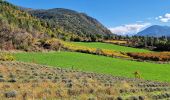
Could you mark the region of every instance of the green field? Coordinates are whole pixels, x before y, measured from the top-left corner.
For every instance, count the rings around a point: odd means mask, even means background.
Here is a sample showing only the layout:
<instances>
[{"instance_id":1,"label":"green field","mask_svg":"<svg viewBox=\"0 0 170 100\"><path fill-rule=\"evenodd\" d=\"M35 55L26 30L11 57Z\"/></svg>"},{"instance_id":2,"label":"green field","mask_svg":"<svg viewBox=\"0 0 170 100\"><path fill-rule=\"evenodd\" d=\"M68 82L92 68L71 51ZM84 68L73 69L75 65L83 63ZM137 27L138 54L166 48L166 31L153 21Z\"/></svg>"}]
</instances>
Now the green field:
<instances>
[{"instance_id":1,"label":"green field","mask_svg":"<svg viewBox=\"0 0 170 100\"><path fill-rule=\"evenodd\" d=\"M72 67L77 70L93 72L109 74L116 76L133 77L134 77L132 73L136 71L139 71L144 79L151 80L165 81L169 81L170 83L170 64L158 64L142 62L131 61L114 58L107 57L94 55L80 53L72 52L50 52L48 53L16 53L15 56L18 61L31 62L53 66L55 66L65 68L70 68Z\"/></svg>"},{"instance_id":2,"label":"green field","mask_svg":"<svg viewBox=\"0 0 170 100\"><path fill-rule=\"evenodd\" d=\"M143 49L134 48L122 46L117 45L113 44L106 43L94 42L72 42L72 44L79 45L79 46L83 46L95 48L105 49L118 51L125 52L151 52L149 50Z\"/></svg>"}]
</instances>

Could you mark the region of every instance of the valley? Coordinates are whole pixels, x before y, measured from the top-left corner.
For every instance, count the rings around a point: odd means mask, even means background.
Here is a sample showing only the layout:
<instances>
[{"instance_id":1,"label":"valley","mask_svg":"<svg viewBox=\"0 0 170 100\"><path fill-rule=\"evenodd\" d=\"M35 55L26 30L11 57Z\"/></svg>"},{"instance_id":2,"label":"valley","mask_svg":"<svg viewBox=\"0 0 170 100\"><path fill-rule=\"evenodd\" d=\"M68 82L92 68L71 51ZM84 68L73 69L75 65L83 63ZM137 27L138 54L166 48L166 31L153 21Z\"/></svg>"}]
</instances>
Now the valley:
<instances>
[{"instance_id":1,"label":"valley","mask_svg":"<svg viewBox=\"0 0 170 100\"><path fill-rule=\"evenodd\" d=\"M43 9L27 8L23 6L12 4L10 0L0 0L0 100L169 100L170 98L170 33L170 27L166 26L146 24L142 22L138 22L138 24L124 25L113 28L108 28L101 23L101 19L106 20L108 18L102 18L98 20L95 18L83 12L65 8L55 8ZM166 19L170 14L166 14L165 16L160 16L154 19L168 21L170 19ZM133 36L125 35L130 31L135 32ZM113 32L121 32L122 30L124 35L120 35ZM101 15L105 17L110 13ZM115 19L114 25L118 24ZM124 20L118 18L120 22Z\"/></svg>"}]
</instances>

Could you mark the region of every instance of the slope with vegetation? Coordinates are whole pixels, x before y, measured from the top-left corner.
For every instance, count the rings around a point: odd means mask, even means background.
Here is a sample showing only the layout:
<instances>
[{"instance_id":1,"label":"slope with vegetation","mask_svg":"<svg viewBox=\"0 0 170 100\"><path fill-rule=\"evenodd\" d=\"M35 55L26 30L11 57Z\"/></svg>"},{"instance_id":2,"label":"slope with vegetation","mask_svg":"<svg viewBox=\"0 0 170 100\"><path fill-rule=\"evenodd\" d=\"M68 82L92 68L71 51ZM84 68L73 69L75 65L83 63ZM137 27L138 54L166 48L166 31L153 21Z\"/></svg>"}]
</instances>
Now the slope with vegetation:
<instances>
[{"instance_id":1,"label":"slope with vegetation","mask_svg":"<svg viewBox=\"0 0 170 100\"><path fill-rule=\"evenodd\" d=\"M35 10L35 11L30 9L29 11L11 4L6 1L1 0L0 3L0 35L1 36L0 43L0 48L3 49L7 50L16 49L28 51L41 51L44 49L48 49L53 50L53 47L56 51L55 45L57 48L61 46L58 40L57 39L76 41L101 41L105 38L106 39L113 36L110 31L97 21L97 20L90 17L84 14L79 13L75 11L63 9L59 9L43 10ZM42 18L37 18L37 17L42 14ZM41 14L38 13L42 12ZM31 13L32 15L28 14Z\"/></svg>"},{"instance_id":2,"label":"slope with vegetation","mask_svg":"<svg viewBox=\"0 0 170 100\"><path fill-rule=\"evenodd\" d=\"M121 46L113 44L104 43L98 42L71 42L75 45L80 46L92 47L93 48L106 49L115 51L124 52L152 52L150 51L145 49L141 49L129 47Z\"/></svg>"},{"instance_id":3,"label":"slope with vegetation","mask_svg":"<svg viewBox=\"0 0 170 100\"><path fill-rule=\"evenodd\" d=\"M65 38L65 40L80 41L97 41L101 40L106 37L112 36L113 34L105 27L98 21L95 19L83 13L80 13L72 10L60 8L55 8L57 9L41 10L28 10L28 12L34 16L41 19L43 21L47 22L48 27L49 27L53 30L65 31L63 32L68 33L68 37L63 37L59 35L61 34L56 34L58 38ZM26 10L27 12L27 9L25 9Z\"/></svg>"},{"instance_id":4,"label":"slope with vegetation","mask_svg":"<svg viewBox=\"0 0 170 100\"><path fill-rule=\"evenodd\" d=\"M100 73L109 74L116 76L133 77L134 77L133 74L135 71L139 71L140 72L143 79L150 80L165 81L169 81L170 83L170 77L169 79L170 74L169 72L170 68L170 64L159 64L144 62L138 62L134 61L126 60L115 58L106 57L102 56L93 55L81 53L71 52L54 52L44 53L38 52L40 53L17 53L15 54L16 60L20 61L37 63L40 64L55 66L58 66L64 68L72 68L78 70L94 72Z\"/></svg>"},{"instance_id":5,"label":"slope with vegetation","mask_svg":"<svg viewBox=\"0 0 170 100\"><path fill-rule=\"evenodd\" d=\"M8 53L10 51L0 52L0 98L4 100L9 99L25 100L30 99L60 99L101 100L125 100L123 99L132 100L136 100L165 99L170 98L170 84L161 82L170 82L169 63L165 64L161 64L145 62L143 60L169 61L170 59L169 52L160 52L162 53L148 51L151 50L155 50L168 51L169 49L170 38L164 37L157 38L155 37L148 37L136 36L130 37L118 36L111 34L111 32L97 21L97 20L86 15L78 12L66 9L35 10L22 8L13 5L3 0L0 0L0 50L14 50L14 54ZM16 49L20 50L29 51L27 52L15 52ZM131 59L140 59L141 62L133 61ZM146 48L150 50L142 49L132 48L131 47ZM87 41L85 42L70 42L68 41ZM28 62L30 63L22 63L16 61ZM39 52L29 52L30 51L41 51ZM113 45L118 44L123 46ZM56 68L57 65L61 68ZM130 47L123 47L125 46L132 46ZM160 82L153 82L155 81L162 81ZM99 43L101 42L107 42L105 43ZM46 52L40 52L42 51L48 51ZM153 80L151 81L145 81L147 80ZM35 64L28 64L33 63ZM42 64L44 65L37 65Z\"/></svg>"},{"instance_id":6,"label":"slope with vegetation","mask_svg":"<svg viewBox=\"0 0 170 100\"><path fill-rule=\"evenodd\" d=\"M34 17L23 11L19 10L19 8L3 0L0 0L0 39L0 48L9 50L10 49L20 49L25 50L31 48L32 48L35 46L37 39L42 39L50 37L51 34L53 34L51 30L49 28L45 27L44 26L45 23Z\"/></svg>"},{"instance_id":7,"label":"slope with vegetation","mask_svg":"<svg viewBox=\"0 0 170 100\"><path fill-rule=\"evenodd\" d=\"M76 45L76 44L72 42L73 43L67 42L62 42L63 44L63 49L67 51L77 52L90 54L99 55L110 57L117 57L126 58L130 58L126 53L115 50L112 50L101 48L90 47L82 45Z\"/></svg>"},{"instance_id":8,"label":"slope with vegetation","mask_svg":"<svg viewBox=\"0 0 170 100\"><path fill-rule=\"evenodd\" d=\"M167 99L170 97L170 84L166 83L157 82L151 81L147 81L136 79L131 79L120 77L114 77L109 75L97 74L95 73L81 72L74 70L65 69L59 68L49 68L49 66L40 65L16 62L0 62L0 89L1 95L0 93L0 98L4 100L9 99L25 100L34 99L38 100L45 99L49 100L60 99L68 100L72 99L85 100L122 100L126 99L130 100L134 100Z\"/></svg>"}]
</instances>

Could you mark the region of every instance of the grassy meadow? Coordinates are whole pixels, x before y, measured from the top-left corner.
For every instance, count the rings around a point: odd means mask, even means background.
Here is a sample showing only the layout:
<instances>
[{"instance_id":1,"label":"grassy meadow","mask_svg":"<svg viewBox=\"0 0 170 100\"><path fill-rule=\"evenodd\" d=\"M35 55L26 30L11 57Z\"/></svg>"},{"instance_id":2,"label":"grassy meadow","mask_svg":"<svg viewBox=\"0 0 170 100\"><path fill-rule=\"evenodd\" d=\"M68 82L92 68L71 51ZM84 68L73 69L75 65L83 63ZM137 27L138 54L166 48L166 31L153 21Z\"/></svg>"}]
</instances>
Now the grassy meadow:
<instances>
[{"instance_id":1,"label":"grassy meadow","mask_svg":"<svg viewBox=\"0 0 170 100\"><path fill-rule=\"evenodd\" d=\"M99 73L110 74L116 76L131 77L133 78L134 77L133 73L136 71L138 71L140 72L143 79L150 80L162 81L166 81L170 82L170 74L169 72L170 68L170 64L159 64L144 62L138 62L134 61L126 60L115 58L106 57L102 56L93 55L81 53L71 52L55 52L43 53L37 52L39 53L18 53L14 54L14 55L18 61L31 62L39 64L43 64L53 66L65 68L71 68L82 71L95 72ZM132 48L131 50L129 49L130 50L126 49L128 50L126 51L136 50ZM77 43L80 44L84 44L82 43Z\"/></svg>"},{"instance_id":2,"label":"grassy meadow","mask_svg":"<svg viewBox=\"0 0 170 100\"><path fill-rule=\"evenodd\" d=\"M94 42L72 42L72 44L79 46L84 46L94 48L106 49L111 50L125 52L152 52L150 51L145 49L141 49L129 47L121 46L113 44L106 43Z\"/></svg>"}]
</instances>

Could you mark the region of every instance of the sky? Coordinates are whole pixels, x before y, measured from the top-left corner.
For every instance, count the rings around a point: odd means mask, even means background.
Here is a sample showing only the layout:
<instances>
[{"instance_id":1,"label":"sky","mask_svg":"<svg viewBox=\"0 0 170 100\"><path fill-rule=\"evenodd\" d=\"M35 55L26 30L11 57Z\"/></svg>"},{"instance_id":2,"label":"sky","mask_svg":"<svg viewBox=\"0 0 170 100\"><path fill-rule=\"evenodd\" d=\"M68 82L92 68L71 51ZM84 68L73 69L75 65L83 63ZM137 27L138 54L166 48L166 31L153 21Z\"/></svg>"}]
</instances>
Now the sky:
<instances>
[{"instance_id":1,"label":"sky","mask_svg":"<svg viewBox=\"0 0 170 100\"><path fill-rule=\"evenodd\" d=\"M170 0L6 0L16 5L29 8L38 9L44 9L61 8L65 8L74 10L88 14L90 16L95 18L114 33L122 35L131 34L135 34L140 31L152 25L166 25L170 26Z\"/></svg>"}]
</instances>

